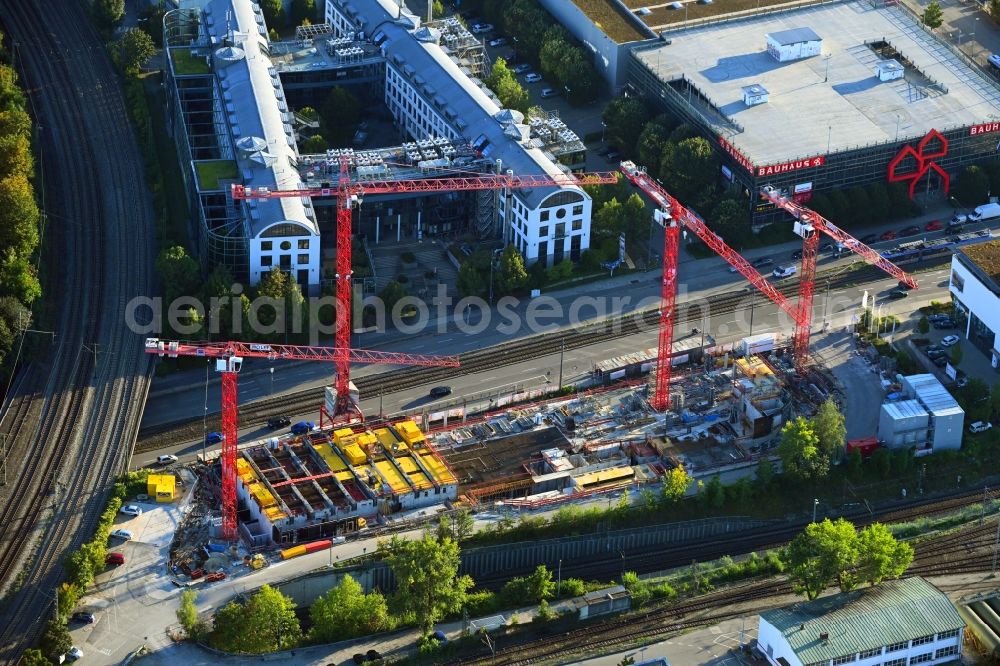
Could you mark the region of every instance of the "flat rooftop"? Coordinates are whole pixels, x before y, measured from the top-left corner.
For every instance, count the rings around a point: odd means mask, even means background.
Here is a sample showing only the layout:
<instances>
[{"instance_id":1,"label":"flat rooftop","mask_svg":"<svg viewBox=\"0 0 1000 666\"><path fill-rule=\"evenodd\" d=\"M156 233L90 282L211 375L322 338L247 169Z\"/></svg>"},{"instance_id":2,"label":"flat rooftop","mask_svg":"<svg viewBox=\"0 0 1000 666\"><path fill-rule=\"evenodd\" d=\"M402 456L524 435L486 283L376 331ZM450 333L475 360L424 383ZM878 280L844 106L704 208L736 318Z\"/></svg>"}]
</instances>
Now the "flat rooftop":
<instances>
[{"instance_id":1,"label":"flat rooftop","mask_svg":"<svg viewBox=\"0 0 1000 666\"><path fill-rule=\"evenodd\" d=\"M1000 240L995 240L962 248L961 253L965 255L969 260L996 283L1000 284Z\"/></svg>"},{"instance_id":2,"label":"flat rooftop","mask_svg":"<svg viewBox=\"0 0 1000 666\"><path fill-rule=\"evenodd\" d=\"M878 142L890 142L899 140L924 136L930 129L946 129L1000 119L1000 91L920 28L912 17L898 9L872 9L859 1L819 6L665 33L672 43L634 54L665 82L687 78L732 122L701 113L708 123L758 167L854 149ZM823 39L822 55L781 64L765 51L765 34L809 26ZM911 63L904 78L881 83L875 75L875 64L882 58L864 43L884 39ZM743 105L741 88L751 84L762 84L770 93L769 102L752 107ZM946 93L928 79L943 85Z\"/></svg>"}]
</instances>

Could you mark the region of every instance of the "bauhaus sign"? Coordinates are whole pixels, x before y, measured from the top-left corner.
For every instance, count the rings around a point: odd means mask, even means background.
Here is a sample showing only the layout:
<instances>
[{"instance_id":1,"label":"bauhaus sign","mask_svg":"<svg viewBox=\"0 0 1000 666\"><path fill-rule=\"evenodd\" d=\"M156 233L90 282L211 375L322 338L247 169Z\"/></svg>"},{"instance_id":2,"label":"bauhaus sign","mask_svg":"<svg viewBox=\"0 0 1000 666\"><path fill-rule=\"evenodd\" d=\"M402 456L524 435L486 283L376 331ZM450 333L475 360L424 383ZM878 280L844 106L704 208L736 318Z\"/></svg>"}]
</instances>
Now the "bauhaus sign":
<instances>
[{"instance_id":1,"label":"bauhaus sign","mask_svg":"<svg viewBox=\"0 0 1000 666\"><path fill-rule=\"evenodd\" d=\"M718 137L719 144L743 169L757 177L773 176L801 169L823 166L825 162L825 156L816 156L772 165L756 166L732 144L722 137Z\"/></svg>"}]
</instances>

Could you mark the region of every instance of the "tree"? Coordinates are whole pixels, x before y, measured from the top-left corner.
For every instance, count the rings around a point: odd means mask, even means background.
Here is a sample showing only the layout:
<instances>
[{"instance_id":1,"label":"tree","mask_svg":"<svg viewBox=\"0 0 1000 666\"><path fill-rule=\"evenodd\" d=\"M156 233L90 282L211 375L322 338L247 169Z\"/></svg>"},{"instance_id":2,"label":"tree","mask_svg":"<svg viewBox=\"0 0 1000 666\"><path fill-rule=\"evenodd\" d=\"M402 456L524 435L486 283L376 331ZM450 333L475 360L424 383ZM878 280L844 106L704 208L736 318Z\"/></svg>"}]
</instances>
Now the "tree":
<instances>
[{"instance_id":1,"label":"tree","mask_svg":"<svg viewBox=\"0 0 1000 666\"><path fill-rule=\"evenodd\" d=\"M858 536L858 551L857 576L860 581L875 585L888 578L898 578L903 574L912 562L914 555L913 549L909 544L897 541L886 526L879 523L874 523L863 529Z\"/></svg>"},{"instance_id":2,"label":"tree","mask_svg":"<svg viewBox=\"0 0 1000 666\"><path fill-rule=\"evenodd\" d=\"M438 19L443 17L446 12L445 8L441 0L434 0L432 6L432 15L434 19Z\"/></svg>"},{"instance_id":3,"label":"tree","mask_svg":"<svg viewBox=\"0 0 1000 666\"><path fill-rule=\"evenodd\" d=\"M30 256L38 245L38 231L39 211L35 201L33 189L26 174L14 174L0 178L0 249L12 250L16 257L22 258Z\"/></svg>"},{"instance_id":4,"label":"tree","mask_svg":"<svg viewBox=\"0 0 1000 666\"><path fill-rule=\"evenodd\" d=\"M943 20L943 16L941 7L937 0L932 0L923 13L922 18L923 23L933 30L941 26Z\"/></svg>"},{"instance_id":5,"label":"tree","mask_svg":"<svg viewBox=\"0 0 1000 666\"><path fill-rule=\"evenodd\" d=\"M34 176L34 165L29 138L25 135L16 133L0 136L0 178L15 174L21 174L29 178Z\"/></svg>"},{"instance_id":6,"label":"tree","mask_svg":"<svg viewBox=\"0 0 1000 666\"><path fill-rule=\"evenodd\" d=\"M425 635L431 632L435 623L446 614L458 611L464 602L467 590L473 586L472 578L457 575L460 562L458 544L449 538L440 541L426 534L421 540L406 540L396 536L379 544L379 549L396 578L397 586L394 601L401 612L413 614L419 627Z\"/></svg>"},{"instance_id":7,"label":"tree","mask_svg":"<svg viewBox=\"0 0 1000 666\"><path fill-rule=\"evenodd\" d=\"M773 464L769 458L763 457L758 463L756 470L756 481L758 488L762 491L766 491L770 485L775 475Z\"/></svg>"},{"instance_id":8,"label":"tree","mask_svg":"<svg viewBox=\"0 0 1000 666\"><path fill-rule=\"evenodd\" d=\"M782 429L778 452L781 459L784 472L799 478L815 480L825 475L828 470L829 459L821 453L819 446L819 439L811 422L804 417L800 416L794 420L787 422Z\"/></svg>"},{"instance_id":9,"label":"tree","mask_svg":"<svg viewBox=\"0 0 1000 666\"><path fill-rule=\"evenodd\" d=\"M502 58L497 58L485 83L497 96L503 106L510 109L526 112L529 106L529 99L527 93L517 80L513 72L507 65L506 61Z\"/></svg>"},{"instance_id":10,"label":"tree","mask_svg":"<svg viewBox=\"0 0 1000 666\"><path fill-rule=\"evenodd\" d=\"M714 474L705 485L699 498L704 507L711 509L718 509L722 507L725 501L725 491L719 474Z\"/></svg>"},{"instance_id":11,"label":"tree","mask_svg":"<svg viewBox=\"0 0 1000 666\"><path fill-rule=\"evenodd\" d=\"M669 138L669 131L662 125L655 122L649 122L644 127L637 140L635 151L640 164L652 169L656 170L660 163L662 151Z\"/></svg>"},{"instance_id":12,"label":"tree","mask_svg":"<svg viewBox=\"0 0 1000 666\"><path fill-rule=\"evenodd\" d=\"M707 140L700 136L686 139L677 144L675 148L664 156L660 177L663 182L667 182L680 200L696 204L708 201L713 194L719 171L718 159Z\"/></svg>"},{"instance_id":13,"label":"tree","mask_svg":"<svg viewBox=\"0 0 1000 666\"><path fill-rule=\"evenodd\" d=\"M301 152L309 154L325 153L328 147L326 140L319 134L315 134L303 141L301 147Z\"/></svg>"},{"instance_id":14,"label":"tree","mask_svg":"<svg viewBox=\"0 0 1000 666\"><path fill-rule=\"evenodd\" d=\"M649 110L641 100L635 97L619 97L614 99L607 105L602 114L603 121L606 126L605 131L606 142L615 146L627 156L631 154L650 116Z\"/></svg>"},{"instance_id":15,"label":"tree","mask_svg":"<svg viewBox=\"0 0 1000 666\"><path fill-rule=\"evenodd\" d=\"M675 504L684 498L694 479L686 471L682 464L668 471L664 476L663 485L661 493L662 500L668 504Z\"/></svg>"},{"instance_id":16,"label":"tree","mask_svg":"<svg viewBox=\"0 0 1000 666\"><path fill-rule=\"evenodd\" d=\"M1000 0L990 0L989 7L989 13L991 17L995 21L1000 22Z\"/></svg>"},{"instance_id":17,"label":"tree","mask_svg":"<svg viewBox=\"0 0 1000 666\"><path fill-rule=\"evenodd\" d=\"M963 357L963 352L961 344L955 344L952 348L950 353L950 357L951 365L957 368L961 362Z\"/></svg>"},{"instance_id":18,"label":"tree","mask_svg":"<svg viewBox=\"0 0 1000 666\"><path fill-rule=\"evenodd\" d=\"M57 613L59 618L65 619L71 614L80 596L80 588L75 583L69 582L63 582L57 589Z\"/></svg>"},{"instance_id":19,"label":"tree","mask_svg":"<svg viewBox=\"0 0 1000 666\"><path fill-rule=\"evenodd\" d=\"M867 188L869 203L870 201L871 218L875 223L880 223L888 219L890 214L890 202L887 189L883 183L873 183Z\"/></svg>"},{"instance_id":20,"label":"tree","mask_svg":"<svg viewBox=\"0 0 1000 666\"><path fill-rule=\"evenodd\" d=\"M187 634L190 638L196 641L200 641L205 637L207 630L206 624L199 619L198 611L196 607L197 591L189 589L182 592L179 606L176 612L176 616Z\"/></svg>"},{"instance_id":21,"label":"tree","mask_svg":"<svg viewBox=\"0 0 1000 666\"><path fill-rule=\"evenodd\" d=\"M165 0L159 0L154 4L150 4L142 8L139 13L140 20L139 25L151 38L157 48L162 47L163 25L163 21L166 11Z\"/></svg>"},{"instance_id":22,"label":"tree","mask_svg":"<svg viewBox=\"0 0 1000 666\"><path fill-rule=\"evenodd\" d=\"M853 524L841 518L834 522L827 519L819 523L811 523L797 536L790 543L783 556L796 590L805 594L808 599L814 599L833 581L837 582L842 591L848 591L855 586L854 570L858 556L858 545L857 534Z\"/></svg>"},{"instance_id":23,"label":"tree","mask_svg":"<svg viewBox=\"0 0 1000 666\"><path fill-rule=\"evenodd\" d=\"M987 200L990 189L990 177L982 167L974 165L964 167L959 174L959 178L953 189L953 195L963 204L967 206L975 206Z\"/></svg>"},{"instance_id":24,"label":"tree","mask_svg":"<svg viewBox=\"0 0 1000 666\"><path fill-rule=\"evenodd\" d=\"M866 189L861 186L856 186L847 191L847 197L853 214L849 218L850 226L867 226L873 222L871 207L871 203Z\"/></svg>"},{"instance_id":25,"label":"tree","mask_svg":"<svg viewBox=\"0 0 1000 666\"><path fill-rule=\"evenodd\" d=\"M200 284L200 268L197 262L188 255L184 247L176 245L163 249L158 256L156 265L163 285L166 299L168 304L180 296L193 294Z\"/></svg>"},{"instance_id":26,"label":"tree","mask_svg":"<svg viewBox=\"0 0 1000 666\"><path fill-rule=\"evenodd\" d=\"M464 261L461 265L459 269L456 281L456 285L460 295L464 297L469 296L477 296L482 294L484 290L484 282L481 274L477 267L470 261Z\"/></svg>"},{"instance_id":27,"label":"tree","mask_svg":"<svg viewBox=\"0 0 1000 666\"><path fill-rule=\"evenodd\" d=\"M156 52L156 47L151 36L144 31L137 28L132 28L125 31L112 45L112 56L119 68L127 75L137 75L143 66Z\"/></svg>"},{"instance_id":28,"label":"tree","mask_svg":"<svg viewBox=\"0 0 1000 666\"><path fill-rule=\"evenodd\" d=\"M917 326L918 330L922 335L926 335L930 329L930 325L927 316L921 316L918 322Z\"/></svg>"},{"instance_id":29,"label":"tree","mask_svg":"<svg viewBox=\"0 0 1000 666\"><path fill-rule=\"evenodd\" d=\"M72 638L69 632L65 620L51 619L46 624L44 632L40 640L40 647L43 654L53 661L58 663L60 657L66 654L72 647Z\"/></svg>"},{"instance_id":30,"label":"tree","mask_svg":"<svg viewBox=\"0 0 1000 666\"><path fill-rule=\"evenodd\" d=\"M554 597L556 585L553 581L552 574L544 564L539 564L532 574L527 577L527 582L529 593L532 599L537 602L541 602Z\"/></svg>"},{"instance_id":31,"label":"tree","mask_svg":"<svg viewBox=\"0 0 1000 666\"><path fill-rule=\"evenodd\" d=\"M31 134L32 122L30 117L24 109L20 108L12 108L6 110L0 111L0 136L11 136L16 135L30 138Z\"/></svg>"},{"instance_id":32,"label":"tree","mask_svg":"<svg viewBox=\"0 0 1000 666\"><path fill-rule=\"evenodd\" d=\"M313 624L309 638L315 643L329 643L383 631L391 627L391 623L387 605L383 596L376 591L365 595L361 586L349 575L345 575L338 585L316 600L309 609Z\"/></svg>"},{"instance_id":33,"label":"tree","mask_svg":"<svg viewBox=\"0 0 1000 666\"><path fill-rule=\"evenodd\" d=\"M990 390L990 421L994 420L1000 417L1000 382L993 384Z\"/></svg>"},{"instance_id":34,"label":"tree","mask_svg":"<svg viewBox=\"0 0 1000 666\"><path fill-rule=\"evenodd\" d=\"M508 294L522 287L527 280L528 276L526 271L523 257L515 246L511 244L506 246L501 254L497 282L501 293Z\"/></svg>"},{"instance_id":35,"label":"tree","mask_svg":"<svg viewBox=\"0 0 1000 666\"><path fill-rule=\"evenodd\" d=\"M332 88L323 105L320 118L321 132L330 144L334 146L346 145L353 137L357 125L361 119L362 110L360 100L343 87L337 86Z\"/></svg>"},{"instance_id":36,"label":"tree","mask_svg":"<svg viewBox=\"0 0 1000 666\"><path fill-rule=\"evenodd\" d=\"M125 0L95 0L92 7L98 28L105 36L112 34L124 18L125 10Z\"/></svg>"},{"instance_id":37,"label":"tree","mask_svg":"<svg viewBox=\"0 0 1000 666\"><path fill-rule=\"evenodd\" d=\"M454 536L454 540L459 542L471 536L475 530L474 520L470 512L466 509L459 509L451 514L451 530Z\"/></svg>"},{"instance_id":38,"label":"tree","mask_svg":"<svg viewBox=\"0 0 1000 666\"><path fill-rule=\"evenodd\" d=\"M751 229L749 216L745 206L735 199L727 198L719 202L712 211L709 217L709 224L712 229L722 236L725 241L738 249L745 246L751 239L753 235Z\"/></svg>"},{"instance_id":39,"label":"tree","mask_svg":"<svg viewBox=\"0 0 1000 666\"><path fill-rule=\"evenodd\" d=\"M230 652L249 654L257 654L293 648L301 642L302 637L300 625L295 613L295 605L291 599L268 585L264 585L243 604L233 601L216 612L212 640L217 648Z\"/></svg>"},{"instance_id":40,"label":"tree","mask_svg":"<svg viewBox=\"0 0 1000 666\"><path fill-rule=\"evenodd\" d=\"M260 8L263 13L266 23L269 28L276 29L285 25L285 17L282 0L260 0L259 3Z\"/></svg>"},{"instance_id":41,"label":"tree","mask_svg":"<svg viewBox=\"0 0 1000 666\"><path fill-rule=\"evenodd\" d=\"M856 480L860 477L863 465L863 460L860 451L855 449L849 453L846 459L846 465L848 477L853 480Z\"/></svg>"},{"instance_id":42,"label":"tree","mask_svg":"<svg viewBox=\"0 0 1000 666\"><path fill-rule=\"evenodd\" d=\"M888 479L892 471L892 455L890 450L881 446L873 452L871 459L871 463L881 479Z\"/></svg>"},{"instance_id":43,"label":"tree","mask_svg":"<svg viewBox=\"0 0 1000 666\"><path fill-rule=\"evenodd\" d=\"M316 11L315 0L292 0L290 11L292 25L297 26L301 25L306 21L312 21L316 16Z\"/></svg>"},{"instance_id":44,"label":"tree","mask_svg":"<svg viewBox=\"0 0 1000 666\"><path fill-rule=\"evenodd\" d=\"M378 296L382 300L385 311L388 316L391 313L395 305L401 300L410 294L408 291L401 283L396 280L392 280L379 292Z\"/></svg>"},{"instance_id":45,"label":"tree","mask_svg":"<svg viewBox=\"0 0 1000 666\"><path fill-rule=\"evenodd\" d=\"M52 662L47 658L44 655L40 649L34 648L30 648L23 654L19 663L22 666L51 666Z\"/></svg>"},{"instance_id":46,"label":"tree","mask_svg":"<svg viewBox=\"0 0 1000 666\"><path fill-rule=\"evenodd\" d=\"M547 270L547 277L549 282L557 282L569 279L572 275L574 267L572 261L568 259L565 259ZM536 263L536 265L543 263L540 261Z\"/></svg>"},{"instance_id":47,"label":"tree","mask_svg":"<svg viewBox=\"0 0 1000 666\"><path fill-rule=\"evenodd\" d=\"M838 459L846 443L846 431L845 418L832 398L828 398L820 407L812 420L813 429L819 440L819 450L827 459L833 461Z\"/></svg>"}]
</instances>

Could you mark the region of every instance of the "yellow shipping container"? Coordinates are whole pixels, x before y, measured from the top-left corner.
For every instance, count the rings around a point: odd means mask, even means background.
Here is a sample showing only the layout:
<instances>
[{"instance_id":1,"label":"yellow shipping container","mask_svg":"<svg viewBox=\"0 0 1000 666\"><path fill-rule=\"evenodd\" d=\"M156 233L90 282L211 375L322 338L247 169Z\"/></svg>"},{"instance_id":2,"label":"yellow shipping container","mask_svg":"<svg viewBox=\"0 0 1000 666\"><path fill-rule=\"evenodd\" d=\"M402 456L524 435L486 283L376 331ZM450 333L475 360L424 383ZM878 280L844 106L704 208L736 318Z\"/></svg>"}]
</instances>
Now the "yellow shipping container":
<instances>
[{"instance_id":1,"label":"yellow shipping container","mask_svg":"<svg viewBox=\"0 0 1000 666\"><path fill-rule=\"evenodd\" d=\"M347 458L351 465L361 465L366 461L367 457L366 453L362 449L361 447L356 444L352 444L341 449L345 456Z\"/></svg>"},{"instance_id":2,"label":"yellow shipping container","mask_svg":"<svg viewBox=\"0 0 1000 666\"><path fill-rule=\"evenodd\" d=\"M306 545L299 545L281 551L280 555L283 560L290 559L302 555L306 553Z\"/></svg>"},{"instance_id":3,"label":"yellow shipping container","mask_svg":"<svg viewBox=\"0 0 1000 666\"><path fill-rule=\"evenodd\" d=\"M175 498L176 484L176 479L174 475L166 474L150 474L147 480L147 494L156 498L156 502L170 502Z\"/></svg>"},{"instance_id":4,"label":"yellow shipping container","mask_svg":"<svg viewBox=\"0 0 1000 666\"><path fill-rule=\"evenodd\" d=\"M349 439L354 437L354 433L352 429L348 428L342 428L334 431L333 434L334 439L337 444L340 445L344 439Z\"/></svg>"}]
</instances>

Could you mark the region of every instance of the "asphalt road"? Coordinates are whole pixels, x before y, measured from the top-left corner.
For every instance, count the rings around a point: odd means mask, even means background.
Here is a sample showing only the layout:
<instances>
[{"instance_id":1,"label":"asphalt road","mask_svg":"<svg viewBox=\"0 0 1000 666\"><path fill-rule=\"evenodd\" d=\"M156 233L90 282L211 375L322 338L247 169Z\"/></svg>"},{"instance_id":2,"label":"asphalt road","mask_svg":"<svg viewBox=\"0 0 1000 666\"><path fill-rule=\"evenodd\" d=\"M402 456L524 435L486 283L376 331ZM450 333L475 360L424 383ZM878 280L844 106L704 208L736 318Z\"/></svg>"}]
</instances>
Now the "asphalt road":
<instances>
[{"instance_id":1,"label":"asphalt road","mask_svg":"<svg viewBox=\"0 0 1000 666\"><path fill-rule=\"evenodd\" d=\"M428 395L430 384L383 396L381 408L386 415L404 411L411 413L436 405L461 399L463 395L503 389L514 384L532 387L558 381L560 357L557 353L482 373L460 376L449 381L454 393L443 401L432 401ZM883 312L906 314L931 301L947 298L949 269L941 268L918 275L922 287L903 300L888 300L888 292L896 287L896 280L888 279L844 289L818 293L815 300L814 331L821 331L825 318L832 327L842 327L848 324L858 309L864 292L884 303ZM748 291L744 306L735 311L712 315L706 312L706 318L694 324L713 335L718 343L734 341L751 334L751 309L754 334L770 332L789 334L793 327L787 316L760 295L753 296ZM657 330L650 330L599 344L568 351L563 356L564 383L579 379L590 372L595 362L636 350L656 346ZM136 455L133 459L132 468L154 463L157 455L172 453L186 460L194 459L203 449L200 441L186 441L169 448ZM270 378L266 372L241 378L241 399L251 395L266 395ZM314 366L304 365L285 371L295 378L301 378L299 388L310 385L321 385L326 377L315 378ZM201 389L170 395L176 405L196 403L195 409L204 409L205 390ZM272 433L260 422L240 428L240 442L254 441ZM379 414L379 397L362 400L362 410L368 414ZM293 420L317 420L317 410L287 415ZM209 386L210 411L216 411L219 403L217 387ZM246 361L244 367L252 370L256 361ZM681 338L685 333L677 330L675 338ZM257 364L266 369L266 360Z\"/></svg>"}]
</instances>

